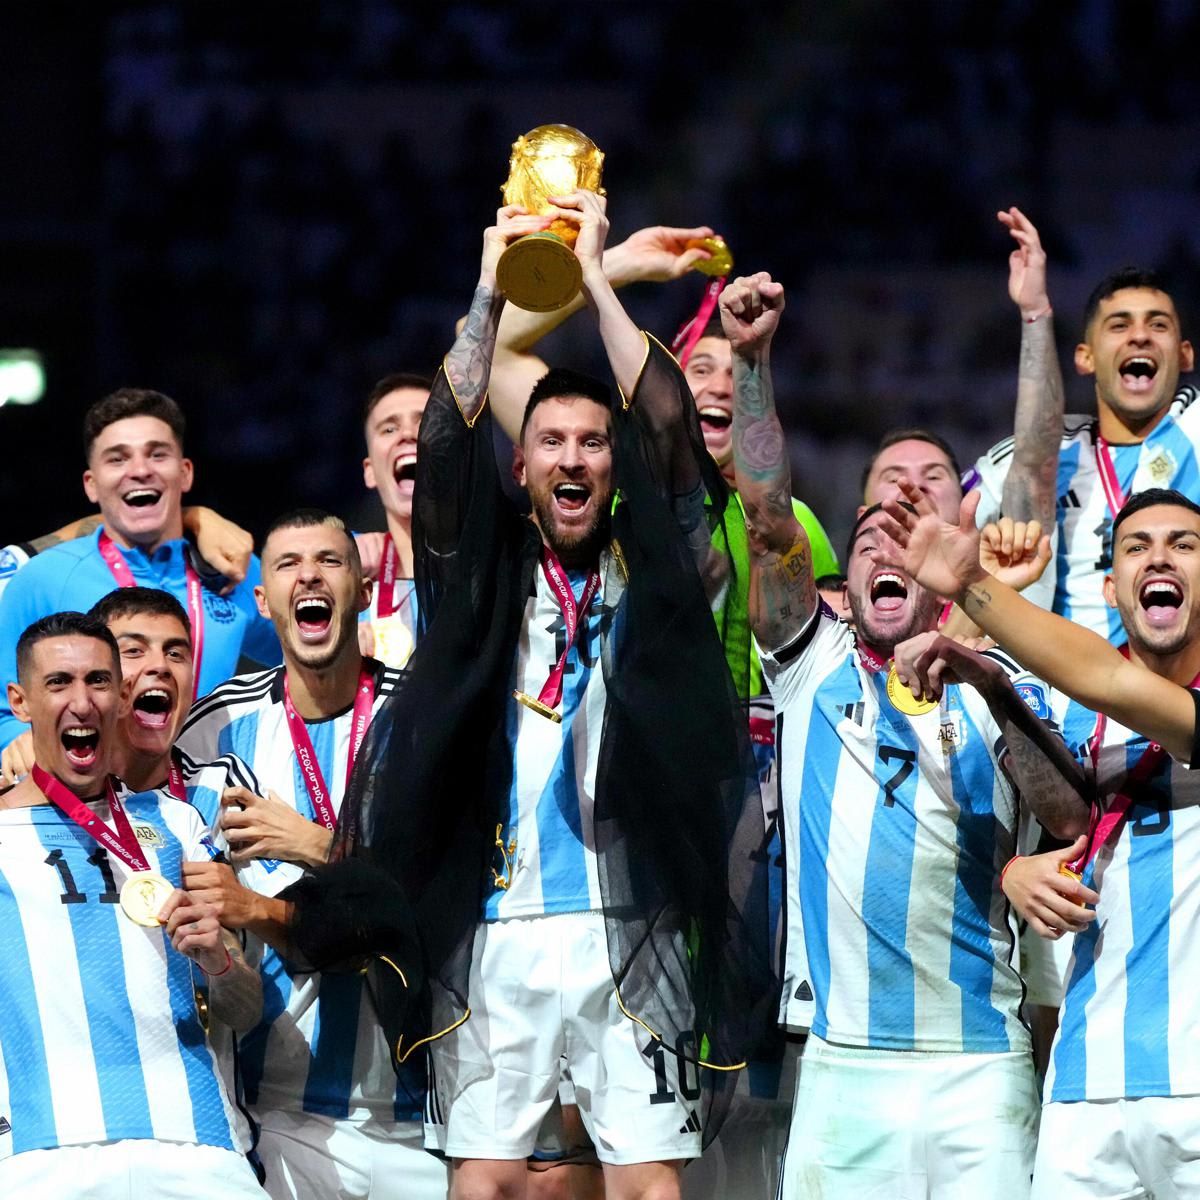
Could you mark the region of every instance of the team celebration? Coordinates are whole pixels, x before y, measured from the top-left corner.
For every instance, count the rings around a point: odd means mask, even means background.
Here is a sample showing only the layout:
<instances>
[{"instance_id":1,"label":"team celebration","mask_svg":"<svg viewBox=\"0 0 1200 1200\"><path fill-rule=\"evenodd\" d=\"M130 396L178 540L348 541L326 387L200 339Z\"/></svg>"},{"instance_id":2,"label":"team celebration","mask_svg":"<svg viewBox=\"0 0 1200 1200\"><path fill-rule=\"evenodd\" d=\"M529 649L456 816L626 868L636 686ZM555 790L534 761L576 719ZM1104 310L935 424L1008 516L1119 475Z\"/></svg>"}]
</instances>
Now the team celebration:
<instances>
[{"instance_id":1,"label":"team celebration","mask_svg":"<svg viewBox=\"0 0 1200 1200\"><path fill-rule=\"evenodd\" d=\"M495 146L500 207L469 236L471 277L425 357L399 358L333 420L350 430L386 529L361 529L357 494L339 508L276 505L264 485L253 534L234 521L189 455L191 407L150 372L89 401L58 481L79 519L50 532L30 507L0 563L0 1197L436 1200L1102 1200L1200 1197L1200 1014L1189 941L1200 928L1200 634L1200 411L1185 301L1150 265L1116 266L1089 279L1084 304L1056 307L1054 244L1036 209L993 200L991 289L1005 303L1013 350L1001 441L975 458L939 423L893 423L851 467L855 500L844 513L794 481L786 412L771 374L808 317L789 289L788 262L743 261L732 230L658 223L611 237L623 199L608 155L584 130L551 121ZM683 324L643 329L626 285L676 290ZM554 354L560 330L591 343L601 374ZM1091 409L1068 412L1066 373L1084 380Z\"/></svg>"}]
</instances>

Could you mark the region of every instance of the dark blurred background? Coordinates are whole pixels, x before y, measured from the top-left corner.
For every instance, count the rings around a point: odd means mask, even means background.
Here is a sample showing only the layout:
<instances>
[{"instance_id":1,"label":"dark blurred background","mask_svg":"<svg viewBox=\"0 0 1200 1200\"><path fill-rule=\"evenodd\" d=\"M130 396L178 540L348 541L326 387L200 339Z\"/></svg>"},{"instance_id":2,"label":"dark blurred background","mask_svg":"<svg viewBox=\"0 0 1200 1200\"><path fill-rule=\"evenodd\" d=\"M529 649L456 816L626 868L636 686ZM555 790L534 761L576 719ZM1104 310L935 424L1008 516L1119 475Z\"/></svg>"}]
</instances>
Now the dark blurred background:
<instances>
[{"instance_id":1,"label":"dark blurred background","mask_svg":"<svg viewBox=\"0 0 1200 1200\"><path fill-rule=\"evenodd\" d=\"M482 228L496 208L513 137L545 121L579 125L605 150L613 242L647 223L712 224L728 237L740 270L768 269L788 286L788 311L773 359L797 488L839 538L852 516L862 458L881 431L901 423L927 423L951 438L965 462L1010 431L1020 324L1006 292L1008 242L993 213L1016 203L1038 224L1051 259L1051 288L1064 355L1075 341L1085 292L1107 269L1133 261L1165 270L1187 321L1197 319L1200 246L1200 10L1185 0L1026 0L699 5L679 2L397 4L378 0L241 3L5 5L0 52L5 154L0 179L0 346L37 348L46 360L47 392L38 405L0 407L0 543L30 537L83 513L79 417L90 402L117 385L155 386L187 408L201 499L259 532L273 513L301 501L329 506L367 528L376 516L362 494L360 405L372 380L390 369L434 369L472 292ZM625 293L637 320L666 338L696 307L700 278ZM544 346L554 360L601 368L587 318L577 318ZM1069 408L1088 408L1088 386L1068 380Z\"/></svg>"}]
</instances>

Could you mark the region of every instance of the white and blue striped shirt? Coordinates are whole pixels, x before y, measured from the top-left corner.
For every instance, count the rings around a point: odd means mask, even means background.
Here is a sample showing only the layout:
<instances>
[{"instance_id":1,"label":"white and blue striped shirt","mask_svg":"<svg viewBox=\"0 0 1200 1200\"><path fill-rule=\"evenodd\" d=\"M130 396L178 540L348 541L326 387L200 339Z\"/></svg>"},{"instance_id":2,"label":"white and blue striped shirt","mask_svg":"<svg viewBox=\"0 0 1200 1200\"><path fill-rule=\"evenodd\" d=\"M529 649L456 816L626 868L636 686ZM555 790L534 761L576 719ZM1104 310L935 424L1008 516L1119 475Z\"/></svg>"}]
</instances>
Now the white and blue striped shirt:
<instances>
[{"instance_id":1,"label":"white and blue striped shirt","mask_svg":"<svg viewBox=\"0 0 1200 1200\"><path fill-rule=\"evenodd\" d=\"M1071 413L1064 418L1056 487L1057 509L1055 558L1036 588L1053 588L1052 610L1119 645L1126 641L1117 611L1105 605L1101 582L1112 566L1112 516L1097 467L1096 456L1097 418ZM1152 487L1173 488L1200 503L1200 404L1195 403L1200 393L1191 385L1180 387L1166 415L1142 443L1109 446L1117 481L1125 497ZM1014 441L1010 436L980 458L963 483L981 488L982 496L977 518L980 525L1000 515L1003 486L1013 457ZM1043 603L1032 588L1030 598Z\"/></svg>"},{"instance_id":2,"label":"white and blue striped shirt","mask_svg":"<svg viewBox=\"0 0 1200 1200\"><path fill-rule=\"evenodd\" d=\"M787 876L784 1023L846 1045L898 1050L993 1052L1029 1049L1029 1036L1018 1014L1024 992L1016 964L1016 920L999 886L1000 870L1018 847L1018 801L1016 791L998 764L1004 752L1000 731L981 696L968 686L948 685L937 708L912 718L896 710L886 698L885 675L860 664L851 630L823 606L798 641L779 655L761 656L777 710L780 809ZM1036 710L1047 710L1044 688L1029 676L1016 675L1014 683Z\"/></svg>"},{"instance_id":3,"label":"white and blue striped shirt","mask_svg":"<svg viewBox=\"0 0 1200 1200\"><path fill-rule=\"evenodd\" d=\"M0 811L0 1158L31 1150L130 1139L145 1139L209 1145L242 1153L249 1147L248 1129L226 1090L219 1064L198 1018L194 986L202 976L191 960L172 949L164 927L145 928L123 916L118 893L130 871L51 804ZM121 798L150 868L179 885L182 861L209 860L214 852L203 821L193 807L162 792L122 793ZM102 801L95 810L111 824L109 806Z\"/></svg>"},{"instance_id":4,"label":"white and blue striped shirt","mask_svg":"<svg viewBox=\"0 0 1200 1200\"><path fill-rule=\"evenodd\" d=\"M1200 775L1164 756L1156 771L1137 787L1125 822L1085 869L1083 882L1098 892L1097 919L1075 938L1064 1003L1045 1088L1048 1101L1070 1101L1200 1094L1200 991L1197 987L1195 941L1200 932ZM1110 719L1106 722L1097 775L1097 794L1110 805L1149 743Z\"/></svg>"},{"instance_id":5,"label":"white and blue striped shirt","mask_svg":"<svg viewBox=\"0 0 1200 1200\"><path fill-rule=\"evenodd\" d=\"M601 583L586 613L579 613L577 634L566 660L559 725L510 697L506 716L508 740L513 749L512 781L492 867L504 884L485 888L484 919L491 920L597 909L601 907L593 826L593 806L607 692L600 658L611 627L621 621L619 605L612 602L619 587L611 554L604 553L600 566ZM565 619L540 567L535 570L535 589L527 604L513 673L513 688L536 698L565 647ZM577 603L587 582L585 573L567 572Z\"/></svg>"},{"instance_id":6,"label":"white and blue striped shirt","mask_svg":"<svg viewBox=\"0 0 1200 1200\"><path fill-rule=\"evenodd\" d=\"M293 972L275 950L250 936L246 949L247 960L260 968L264 989L263 1021L239 1041L239 1060L244 1096L252 1109L311 1112L339 1119L419 1120L424 1102L424 1065L396 1077L391 1066L389 1051L361 975ZM316 818L292 744L283 705L284 668L233 678L196 704L178 741L188 759L203 762L234 754L249 766L258 782L311 821ZM305 723L335 811L341 811L353 713L350 708L332 717ZM287 861L255 860L237 870L240 882L261 894L275 895L300 878L304 869ZM374 712L394 689L401 673L374 663L376 689ZM219 817L216 808L205 816L216 826Z\"/></svg>"}]
</instances>

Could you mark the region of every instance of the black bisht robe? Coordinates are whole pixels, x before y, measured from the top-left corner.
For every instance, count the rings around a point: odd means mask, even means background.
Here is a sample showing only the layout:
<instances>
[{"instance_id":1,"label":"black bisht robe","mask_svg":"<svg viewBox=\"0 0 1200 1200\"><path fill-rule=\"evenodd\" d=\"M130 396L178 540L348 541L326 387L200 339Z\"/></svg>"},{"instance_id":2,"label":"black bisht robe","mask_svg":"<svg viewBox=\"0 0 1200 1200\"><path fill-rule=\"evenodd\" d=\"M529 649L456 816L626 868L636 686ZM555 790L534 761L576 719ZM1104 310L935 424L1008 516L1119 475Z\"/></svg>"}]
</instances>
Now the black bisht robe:
<instances>
[{"instance_id":1,"label":"black bisht robe","mask_svg":"<svg viewBox=\"0 0 1200 1200\"><path fill-rule=\"evenodd\" d=\"M622 633L602 653L607 698L594 803L594 831L612 974L625 1011L682 1062L682 1075L704 1089L706 1142L714 1136L740 1066L773 1023L779 988L772 966L763 811L746 726L693 554L674 515L673 503L702 485L719 514L728 492L704 446L691 393L673 357L650 337L646 359L632 398L614 406L614 481L621 497L612 520L613 555L624 569ZM312 873L287 894L296 903L293 936L299 955L319 969L368 959L368 980L397 1061L470 1017L469 966L513 768L505 720L517 643L542 544L537 529L502 491L486 410L468 427L444 372L438 372L421 425L414 513L414 542L421 635L403 684L375 716L344 800L332 865Z\"/></svg>"}]
</instances>

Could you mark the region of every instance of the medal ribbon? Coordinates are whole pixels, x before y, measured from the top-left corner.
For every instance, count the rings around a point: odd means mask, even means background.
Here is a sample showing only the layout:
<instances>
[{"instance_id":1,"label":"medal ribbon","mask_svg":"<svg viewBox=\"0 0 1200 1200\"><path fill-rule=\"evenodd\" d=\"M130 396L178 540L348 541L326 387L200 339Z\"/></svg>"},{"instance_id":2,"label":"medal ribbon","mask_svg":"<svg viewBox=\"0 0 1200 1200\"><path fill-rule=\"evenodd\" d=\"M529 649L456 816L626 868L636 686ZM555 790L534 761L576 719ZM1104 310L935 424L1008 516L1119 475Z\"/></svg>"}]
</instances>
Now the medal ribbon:
<instances>
[{"instance_id":1,"label":"medal ribbon","mask_svg":"<svg viewBox=\"0 0 1200 1200\"><path fill-rule=\"evenodd\" d=\"M116 793L110 778L106 780L106 791L115 829L111 829L69 789L35 763L30 773L34 783L52 804L134 872L148 872L150 867Z\"/></svg>"},{"instance_id":2,"label":"medal ribbon","mask_svg":"<svg viewBox=\"0 0 1200 1200\"><path fill-rule=\"evenodd\" d=\"M567 659L576 637L580 613L586 613L599 587L600 579L599 572L594 570L588 575L581 598L577 604L567 574L550 546L542 545L542 568L546 579L563 613L566 634L564 650L538 694L538 701L550 709L556 709L562 701L564 675Z\"/></svg>"},{"instance_id":3,"label":"medal ribbon","mask_svg":"<svg viewBox=\"0 0 1200 1200\"><path fill-rule=\"evenodd\" d=\"M185 553L185 571L187 606L191 628L192 650L194 672L193 701L198 697L204 642L204 628L205 622L202 598L202 586L199 576ZM128 565L110 536L102 529L99 536L98 549L118 586L122 588L136 586L136 582Z\"/></svg>"},{"instance_id":4,"label":"medal ribbon","mask_svg":"<svg viewBox=\"0 0 1200 1200\"><path fill-rule=\"evenodd\" d=\"M888 661L873 648L866 643L862 638L857 638L856 643L856 649L861 663L868 671L877 672L884 670L888 667Z\"/></svg>"},{"instance_id":5,"label":"medal ribbon","mask_svg":"<svg viewBox=\"0 0 1200 1200\"><path fill-rule=\"evenodd\" d=\"M702 335L718 302L719 296L726 282L726 276L713 277L707 284L695 316L679 330L671 344L671 350L682 368L686 366L695 345Z\"/></svg>"},{"instance_id":6,"label":"medal ribbon","mask_svg":"<svg viewBox=\"0 0 1200 1200\"><path fill-rule=\"evenodd\" d=\"M1120 486L1108 443L1103 437L1097 434L1095 441L1095 454L1097 470L1106 498L1110 514L1114 519L1124 505L1127 498Z\"/></svg>"},{"instance_id":7,"label":"medal ribbon","mask_svg":"<svg viewBox=\"0 0 1200 1200\"><path fill-rule=\"evenodd\" d=\"M1118 793L1108 808L1101 814L1099 804L1093 804L1089 822L1088 841L1084 854L1067 866L1078 876L1090 864L1103 845L1112 837L1125 820L1133 803L1133 795L1138 785L1144 782L1157 771L1166 757L1166 753L1160 744L1152 742L1127 774ZM1106 714L1099 713L1091 741L1091 757L1098 776L1099 758L1107 723ZM1193 689L1200 686L1200 674L1188 686ZM1122 653L1128 657L1128 647L1122 647Z\"/></svg>"},{"instance_id":8,"label":"medal ribbon","mask_svg":"<svg viewBox=\"0 0 1200 1200\"><path fill-rule=\"evenodd\" d=\"M295 754L318 822L331 833L336 831L337 819L317 757L305 724L293 705L285 673L284 682L284 709ZM374 678L365 663L360 671L353 711L345 779L349 782L357 756L371 719L375 692Z\"/></svg>"},{"instance_id":9,"label":"medal ribbon","mask_svg":"<svg viewBox=\"0 0 1200 1200\"><path fill-rule=\"evenodd\" d=\"M397 603L395 597L397 574L399 566L399 553L389 533L385 535L384 551L377 591L377 599L378 617L383 618L391 616L401 605Z\"/></svg>"},{"instance_id":10,"label":"medal ribbon","mask_svg":"<svg viewBox=\"0 0 1200 1200\"><path fill-rule=\"evenodd\" d=\"M172 796L181 801L187 802L188 798L180 759L177 751L173 749L169 759L167 787Z\"/></svg>"}]
</instances>

